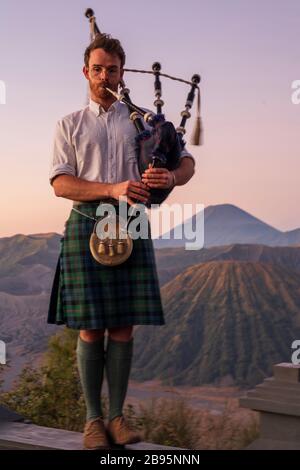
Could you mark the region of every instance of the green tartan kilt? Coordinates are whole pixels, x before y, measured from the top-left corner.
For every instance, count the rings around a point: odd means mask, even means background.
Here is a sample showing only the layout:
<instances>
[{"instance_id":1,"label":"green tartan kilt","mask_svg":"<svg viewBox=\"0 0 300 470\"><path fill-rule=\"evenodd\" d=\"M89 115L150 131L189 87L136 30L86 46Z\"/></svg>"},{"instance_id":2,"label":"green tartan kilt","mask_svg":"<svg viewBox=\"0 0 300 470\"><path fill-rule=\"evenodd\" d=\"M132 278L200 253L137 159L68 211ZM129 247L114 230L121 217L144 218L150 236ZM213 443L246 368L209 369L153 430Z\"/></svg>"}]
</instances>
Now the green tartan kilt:
<instances>
[{"instance_id":1,"label":"green tartan kilt","mask_svg":"<svg viewBox=\"0 0 300 470\"><path fill-rule=\"evenodd\" d=\"M89 248L89 240L96 222L72 210L65 224L65 230L60 242L60 253L51 292L47 323L64 324L71 328L78 329L98 329L136 325L161 325L165 324L150 228L149 223L149 239L139 238L133 241L133 249L131 255L123 264L116 266L107 266L99 264L93 257ZM95 217L99 202L81 204L78 209L88 215Z\"/></svg>"}]
</instances>

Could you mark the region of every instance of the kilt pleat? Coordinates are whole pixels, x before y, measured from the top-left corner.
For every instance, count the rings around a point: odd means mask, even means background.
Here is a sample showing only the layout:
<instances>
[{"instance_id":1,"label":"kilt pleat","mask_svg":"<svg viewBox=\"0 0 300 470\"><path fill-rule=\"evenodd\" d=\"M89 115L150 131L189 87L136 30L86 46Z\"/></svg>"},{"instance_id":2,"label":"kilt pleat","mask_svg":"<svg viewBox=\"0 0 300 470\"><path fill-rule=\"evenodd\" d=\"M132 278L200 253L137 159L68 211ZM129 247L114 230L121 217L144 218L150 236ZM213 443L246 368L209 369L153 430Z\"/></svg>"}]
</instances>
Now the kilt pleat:
<instances>
[{"instance_id":1,"label":"kilt pleat","mask_svg":"<svg viewBox=\"0 0 300 470\"><path fill-rule=\"evenodd\" d=\"M48 313L47 323L64 324L73 329L97 329L135 325L165 325L164 316L150 227L148 239L139 238L133 241L133 249L129 258L122 264L118 266L105 266L98 263L93 257L89 248L89 240L94 227L94 221L72 210L65 224L65 230L60 242L60 253L53 282ZM79 209L87 215L95 216L99 202L81 204Z\"/></svg>"}]
</instances>

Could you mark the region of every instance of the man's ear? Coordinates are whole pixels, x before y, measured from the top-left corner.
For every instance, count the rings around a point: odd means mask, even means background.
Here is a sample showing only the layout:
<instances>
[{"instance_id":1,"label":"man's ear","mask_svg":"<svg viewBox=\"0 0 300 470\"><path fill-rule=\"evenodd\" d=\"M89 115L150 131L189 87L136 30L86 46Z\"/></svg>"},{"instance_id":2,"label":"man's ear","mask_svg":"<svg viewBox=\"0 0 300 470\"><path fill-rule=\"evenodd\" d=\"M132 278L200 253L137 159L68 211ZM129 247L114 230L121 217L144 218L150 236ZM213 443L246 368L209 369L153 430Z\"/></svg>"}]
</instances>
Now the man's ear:
<instances>
[{"instance_id":1,"label":"man's ear","mask_svg":"<svg viewBox=\"0 0 300 470\"><path fill-rule=\"evenodd\" d=\"M121 67L120 74L121 80L123 77L124 73L124 69L122 68Z\"/></svg>"},{"instance_id":2,"label":"man's ear","mask_svg":"<svg viewBox=\"0 0 300 470\"><path fill-rule=\"evenodd\" d=\"M82 70L84 75L85 75L85 77L88 81L89 79L89 73L87 68L86 67L85 65Z\"/></svg>"}]
</instances>

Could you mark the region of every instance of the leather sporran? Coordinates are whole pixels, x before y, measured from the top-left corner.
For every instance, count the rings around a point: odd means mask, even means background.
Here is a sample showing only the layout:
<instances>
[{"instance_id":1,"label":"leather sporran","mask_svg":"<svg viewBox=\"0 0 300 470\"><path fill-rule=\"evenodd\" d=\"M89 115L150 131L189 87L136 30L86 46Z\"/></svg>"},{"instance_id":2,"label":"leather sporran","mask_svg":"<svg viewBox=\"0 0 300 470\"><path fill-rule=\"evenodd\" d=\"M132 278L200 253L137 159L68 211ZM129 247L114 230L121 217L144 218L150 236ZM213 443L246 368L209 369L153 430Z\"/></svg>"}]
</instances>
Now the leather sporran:
<instances>
[{"instance_id":1,"label":"leather sporran","mask_svg":"<svg viewBox=\"0 0 300 470\"><path fill-rule=\"evenodd\" d=\"M127 222L117 214L110 214L106 217L101 217L95 222L92 234L91 235L89 244L91 253L95 260L99 263L106 266L116 266L122 264L128 259L132 252L133 246L133 241L127 230Z\"/></svg>"}]
</instances>

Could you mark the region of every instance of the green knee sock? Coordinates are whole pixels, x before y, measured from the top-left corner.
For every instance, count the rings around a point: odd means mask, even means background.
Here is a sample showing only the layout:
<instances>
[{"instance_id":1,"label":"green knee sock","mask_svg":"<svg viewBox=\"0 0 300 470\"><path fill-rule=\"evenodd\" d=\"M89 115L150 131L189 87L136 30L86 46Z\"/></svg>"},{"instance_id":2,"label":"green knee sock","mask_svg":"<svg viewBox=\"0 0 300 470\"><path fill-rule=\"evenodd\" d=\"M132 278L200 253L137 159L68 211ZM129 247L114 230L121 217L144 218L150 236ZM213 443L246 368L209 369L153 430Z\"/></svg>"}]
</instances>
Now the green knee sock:
<instances>
[{"instance_id":1,"label":"green knee sock","mask_svg":"<svg viewBox=\"0 0 300 470\"><path fill-rule=\"evenodd\" d=\"M133 351L133 338L127 342L116 341L109 338L108 341L106 356L106 371L109 393L109 421L116 417L122 415L122 410L127 391Z\"/></svg>"},{"instance_id":2,"label":"green knee sock","mask_svg":"<svg viewBox=\"0 0 300 470\"><path fill-rule=\"evenodd\" d=\"M103 378L105 358L104 343L104 336L102 339L92 342L83 341L78 335L77 347L76 351L78 368L83 392L86 405L87 415L86 417L87 421L101 416L103 417L101 403L101 391Z\"/></svg>"}]
</instances>

